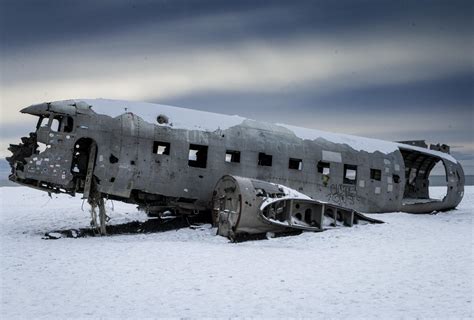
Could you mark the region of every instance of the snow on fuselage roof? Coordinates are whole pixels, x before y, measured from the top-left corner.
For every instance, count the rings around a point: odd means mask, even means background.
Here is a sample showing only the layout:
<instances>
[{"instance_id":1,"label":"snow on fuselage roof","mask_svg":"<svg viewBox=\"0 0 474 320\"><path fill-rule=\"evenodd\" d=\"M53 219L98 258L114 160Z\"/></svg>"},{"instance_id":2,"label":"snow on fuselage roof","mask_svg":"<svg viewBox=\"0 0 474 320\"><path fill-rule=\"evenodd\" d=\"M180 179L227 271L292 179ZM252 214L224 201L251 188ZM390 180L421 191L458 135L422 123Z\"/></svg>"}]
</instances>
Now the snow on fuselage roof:
<instances>
[{"instance_id":1,"label":"snow on fuselage roof","mask_svg":"<svg viewBox=\"0 0 474 320\"><path fill-rule=\"evenodd\" d=\"M75 99L76 102L83 101L92 106L92 110L96 113L116 117L126 112L130 112L142 118L146 121L153 124L157 124L157 116L164 115L168 117L172 128L213 132L217 130L225 130L234 126L240 125L249 119L235 115L227 115L190 109L150 103L142 102L128 101L105 99ZM365 151L371 153L378 151L387 154L396 151L400 148L417 151L430 154L456 163L458 161L448 154L441 152L398 143L382 140L356 136L346 134L334 133L312 129L282 124L273 124L273 126L282 127L292 132L298 137L304 140L314 140L321 138L334 143L348 145L356 151Z\"/></svg>"},{"instance_id":2,"label":"snow on fuselage roof","mask_svg":"<svg viewBox=\"0 0 474 320\"><path fill-rule=\"evenodd\" d=\"M157 116L164 115L168 117L172 127L178 129L197 130L213 132L219 129L223 130L240 124L246 119L242 117L226 115L190 109L150 103L103 99L79 99L75 101L83 101L92 106L92 110L99 114L107 115L114 118L126 112L130 112L142 118L146 121L152 124L157 124Z\"/></svg>"}]
</instances>

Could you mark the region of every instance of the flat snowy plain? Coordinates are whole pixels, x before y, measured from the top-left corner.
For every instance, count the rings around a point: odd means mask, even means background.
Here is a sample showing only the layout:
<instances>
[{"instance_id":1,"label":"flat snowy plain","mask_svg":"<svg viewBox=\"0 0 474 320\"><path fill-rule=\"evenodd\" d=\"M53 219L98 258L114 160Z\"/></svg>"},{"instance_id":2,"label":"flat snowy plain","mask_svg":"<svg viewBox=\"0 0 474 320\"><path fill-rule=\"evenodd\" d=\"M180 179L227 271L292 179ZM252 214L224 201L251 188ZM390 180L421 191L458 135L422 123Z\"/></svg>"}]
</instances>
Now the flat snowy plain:
<instances>
[{"instance_id":1,"label":"flat snowy plain","mask_svg":"<svg viewBox=\"0 0 474 320\"><path fill-rule=\"evenodd\" d=\"M197 318L205 317L230 318L406 318L473 318L473 231L474 187L467 187L464 199L456 211L431 215L415 215L394 213L375 215L387 224L359 226L318 233L306 233L299 236L234 244L219 236L208 226L197 230L185 229L161 233L73 239L41 240L44 233L52 230L85 227L89 224L88 205L81 211L81 199L62 195L49 198L46 193L22 187L1 187L0 192L1 208L0 223L0 285L0 319L137 318L178 317ZM114 202L114 213L107 203L113 224L147 218L132 206ZM441 192L441 188L432 188L434 194Z\"/></svg>"}]
</instances>

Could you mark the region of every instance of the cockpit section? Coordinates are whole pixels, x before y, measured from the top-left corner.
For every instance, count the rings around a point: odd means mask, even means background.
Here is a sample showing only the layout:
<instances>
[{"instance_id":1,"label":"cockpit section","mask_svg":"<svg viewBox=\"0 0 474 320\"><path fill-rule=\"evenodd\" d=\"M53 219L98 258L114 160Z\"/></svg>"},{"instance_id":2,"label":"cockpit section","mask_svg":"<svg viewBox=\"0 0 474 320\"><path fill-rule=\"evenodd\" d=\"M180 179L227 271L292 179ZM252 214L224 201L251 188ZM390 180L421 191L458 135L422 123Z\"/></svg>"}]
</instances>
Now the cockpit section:
<instances>
[{"instance_id":1,"label":"cockpit section","mask_svg":"<svg viewBox=\"0 0 474 320\"><path fill-rule=\"evenodd\" d=\"M6 158L12 168L12 172L9 177L10 180L21 184L51 192L58 192L73 193L74 191L70 182L72 175L70 171L71 163L70 147L74 142L75 121L71 115L59 113L49 110L47 106L37 105L22 110L25 112L38 117L35 131L30 133L27 137L22 137L20 144L11 144L8 149L12 152L12 156Z\"/></svg>"},{"instance_id":2,"label":"cockpit section","mask_svg":"<svg viewBox=\"0 0 474 320\"><path fill-rule=\"evenodd\" d=\"M57 115L51 114L53 115L41 115L38 120L36 128L37 130L44 127L49 129L54 132L62 132L69 133L73 131L74 127L74 120L71 116L63 115Z\"/></svg>"}]
</instances>

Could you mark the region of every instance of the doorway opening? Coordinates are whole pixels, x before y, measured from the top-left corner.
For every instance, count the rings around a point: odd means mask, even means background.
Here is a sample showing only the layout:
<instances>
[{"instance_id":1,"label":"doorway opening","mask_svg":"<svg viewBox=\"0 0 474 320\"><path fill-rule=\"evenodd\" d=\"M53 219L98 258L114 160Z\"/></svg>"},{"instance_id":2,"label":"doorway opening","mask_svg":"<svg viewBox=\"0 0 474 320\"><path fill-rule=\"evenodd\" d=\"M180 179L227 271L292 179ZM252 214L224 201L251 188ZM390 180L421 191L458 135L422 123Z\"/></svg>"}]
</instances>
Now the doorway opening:
<instances>
[{"instance_id":1,"label":"doorway opening","mask_svg":"<svg viewBox=\"0 0 474 320\"><path fill-rule=\"evenodd\" d=\"M89 161L89 155L91 154L92 148L96 148L96 144L92 139L88 138L82 138L76 141L74 146L73 153L71 168L71 172L75 177L85 178L87 174L88 165ZM94 161L95 164L95 158Z\"/></svg>"},{"instance_id":2,"label":"doorway opening","mask_svg":"<svg viewBox=\"0 0 474 320\"><path fill-rule=\"evenodd\" d=\"M443 200L446 196L448 192L448 178L445 167L442 161L438 161L431 171L429 175L430 197L432 199L439 200Z\"/></svg>"},{"instance_id":3,"label":"doorway opening","mask_svg":"<svg viewBox=\"0 0 474 320\"><path fill-rule=\"evenodd\" d=\"M442 159L434 155L414 150L400 149L405 163L405 187L404 191L403 204L408 205L436 202L442 201L447 194L447 188L446 169ZM441 184L441 188L429 188ZM444 189L442 183L443 178L444 179Z\"/></svg>"}]
</instances>

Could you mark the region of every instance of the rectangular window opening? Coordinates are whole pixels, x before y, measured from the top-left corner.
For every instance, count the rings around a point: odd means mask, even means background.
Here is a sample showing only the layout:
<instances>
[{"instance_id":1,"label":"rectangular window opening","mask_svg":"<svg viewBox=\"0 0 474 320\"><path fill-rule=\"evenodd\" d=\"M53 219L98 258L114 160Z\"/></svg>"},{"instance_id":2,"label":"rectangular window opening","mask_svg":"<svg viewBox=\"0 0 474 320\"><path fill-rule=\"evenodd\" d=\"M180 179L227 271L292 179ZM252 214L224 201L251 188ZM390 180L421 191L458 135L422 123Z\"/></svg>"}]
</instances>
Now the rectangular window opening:
<instances>
[{"instance_id":1,"label":"rectangular window opening","mask_svg":"<svg viewBox=\"0 0 474 320\"><path fill-rule=\"evenodd\" d=\"M63 132L68 133L73 131L73 129L74 121L72 117L68 116L61 116L57 115L55 116L51 116L49 120L47 121L42 121L46 119L46 118L41 117L41 123L38 123L37 128L40 126L44 127L48 127L49 126L51 131L56 132Z\"/></svg>"},{"instance_id":2,"label":"rectangular window opening","mask_svg":"<svg viewBox=\"0 0 474 320\"><path fill-rule=\"evenodd\" d=\"M226 153L225 161L229 163L240 163L240 151L237 151L227 150Z\"/></svg>"},{"instance_id":3,"label":"rectangular window opening","mask_svg":"<svg viewBox=\"0 0 474 320\"><path fill-rule=\"evenodd\" d=\"M50 127L50 130L54 132L59 132L61 127L61 123L62 117L59 117L57 116L52 119Z\"/></svg>"},{"instance_id":4,"label":"rectangular window opening","mask_svg":"<svg viewBox=\"0 0 474 320\"><path fill-rule=\"evenodd\" d=\"M74 121L72 117L68 116L62 121L62 131L66 133L69 133L73 131L74 125Z\"/></svg>"},{"instance_id":5,"label":"rectangular window opening","mask_svg":"<svg viewBox=\"0 0 474 320\"><path fill-rule=\"evenodd\" d=\"M272 166L272 155L268 155L264 153L259 153L258 164L260 166Z\"/></svg>"},{"instance_id":6,"label":"rectangular window opening","mask_svg":"<svg viewBox=\"0 0 474 320\"><path fill-rule=\"evenodd\" d=\"M381 172L382 174L381 170L377 169L370 169L370 178L377 181L381 181Z\"/></svg>"},{"instance_id":7,"label":"rectangular window opening","mask_svg":"<svg viewBox=\"0 0 474 320\"><path fill-rule=\"evenodd\" d=\"M207 164L207 160L208 146L192 144L190 144L189 151L188 161L188 165L192 167L205 168L206 168Z\"/></svg>"},{"instance_id":8,"label":"rectangular window opening","mask_svg":"<svg viewBox=\"0 0 474 320\"><path fill-rule=\"evenodd\" d=\"M153 148L153 152L154 154L163 155L169 155L170 153L170 143L159 141L154 141Z\"/></svg>"},{"instance_id":9,"label":"rectangular window opening","mask_svg":"<svg viewBox=\"0 0 474 320\"><path fill-rule=\"evenodd\" d=\"M357 176L357 166L355 165L349 165L345 164L344 167L344 176L343 183L346 184L356 184Z\"/></svg>"},{"instance_id":10,"label":"rectangular window opening","mask_svg":"<svg viewBox=\"0 0 474 320\"><path fill-rule=\"evenodd\" d=\"M302 169L303 163L301 159L290 158L289 161L289 169L292 169L301 171Z\"/></svg>"},{"instance_id":11,"label":"rectangular window opening","mask_svg":"<svg viewBox=\"0 0 474 320\"><path fill-rule=\"evenodd\" d=\"M330 164L327 162L325 162L319 161L317 165L318 173L321 173L323 175L327 175L327 177L330 173Z\"/></svg>"}]
</instances>

